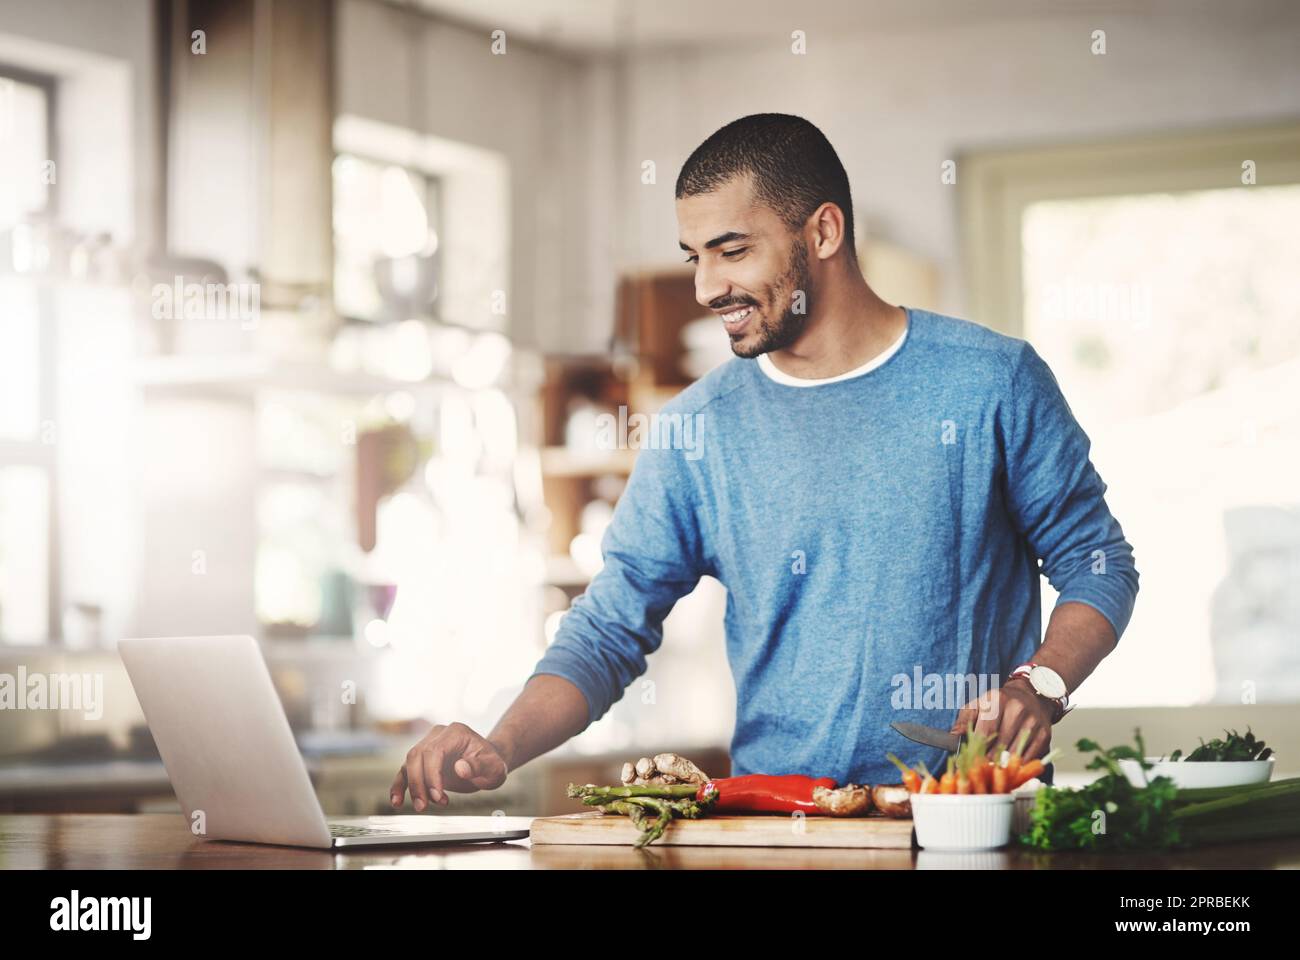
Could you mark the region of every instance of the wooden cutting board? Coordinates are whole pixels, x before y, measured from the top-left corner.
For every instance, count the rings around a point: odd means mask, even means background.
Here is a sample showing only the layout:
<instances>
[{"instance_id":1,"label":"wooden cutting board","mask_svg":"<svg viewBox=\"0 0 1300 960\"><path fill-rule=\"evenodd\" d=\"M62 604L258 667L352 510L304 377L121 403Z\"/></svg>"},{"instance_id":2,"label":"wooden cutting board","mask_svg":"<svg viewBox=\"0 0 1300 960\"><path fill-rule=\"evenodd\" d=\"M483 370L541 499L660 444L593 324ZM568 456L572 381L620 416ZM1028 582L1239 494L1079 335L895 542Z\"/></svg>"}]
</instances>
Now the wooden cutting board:
<instances>
[{"instance_id":1,"label":"wooden cutting board","mask_svg":"<svg viewBox=\"0 0 1300 960\"><path fill-rule=\"evenodd\" d=\"M797 819L783 815L715 815L696 820L674 820L654 845L854 848L910 849L913 844L913 825L911 819L895 819L878 816L854 818L810 817ZM533 819L530 830L531 842L535 844L581 844L632 845L640 834L627 817L589 812Z\"/></svg>"}]
</instances>

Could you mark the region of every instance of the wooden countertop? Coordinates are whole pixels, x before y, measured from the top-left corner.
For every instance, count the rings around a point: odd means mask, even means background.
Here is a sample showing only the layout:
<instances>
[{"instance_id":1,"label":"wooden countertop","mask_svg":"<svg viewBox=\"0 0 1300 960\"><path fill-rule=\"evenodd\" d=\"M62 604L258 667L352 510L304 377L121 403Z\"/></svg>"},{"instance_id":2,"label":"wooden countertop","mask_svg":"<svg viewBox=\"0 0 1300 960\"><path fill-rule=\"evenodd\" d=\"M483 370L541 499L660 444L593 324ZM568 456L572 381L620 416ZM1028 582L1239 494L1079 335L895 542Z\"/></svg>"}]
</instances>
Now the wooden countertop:
<instances>
[{"instance_id":1,"label":"wooden countertop","mask_svg":"<svg viewBox=\"0 0 1300 960\"><path fill-rule=\"evenodd\" d=\"M1214 846L1181 853L1116 855L1042 854L1011 849L958 854L911 850L831 850L779 848L660 847L638 852L624 847L532 845L527 841L438 847L382 848L348 853L199 840L189 833L184 818L171 814L118 815L48 814L0 815L0 869L359 869L377 866L420 869L711 869L1096 869L1300 869L1300 837Z\"/></svg>"}]
</instances>

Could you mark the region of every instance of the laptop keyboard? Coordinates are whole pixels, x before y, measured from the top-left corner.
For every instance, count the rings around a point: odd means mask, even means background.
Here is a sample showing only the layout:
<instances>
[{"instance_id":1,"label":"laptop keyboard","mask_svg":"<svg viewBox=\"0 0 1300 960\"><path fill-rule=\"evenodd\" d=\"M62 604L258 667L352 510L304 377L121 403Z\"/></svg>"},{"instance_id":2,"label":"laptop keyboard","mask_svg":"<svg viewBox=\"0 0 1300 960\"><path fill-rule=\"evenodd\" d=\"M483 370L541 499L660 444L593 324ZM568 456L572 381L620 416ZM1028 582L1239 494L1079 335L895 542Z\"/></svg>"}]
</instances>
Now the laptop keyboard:
<instances>
[{"instance_id":1,"label":"laptop keyboard","mask_svg":"<svg viewBox=\"0 0 1300 960\"><path fill-rule=\"evenodd\" d=\"M349 825L333 824L328 824L331 837L358 837L399 835L403 831Z\"/></svg>"}]
</instances>

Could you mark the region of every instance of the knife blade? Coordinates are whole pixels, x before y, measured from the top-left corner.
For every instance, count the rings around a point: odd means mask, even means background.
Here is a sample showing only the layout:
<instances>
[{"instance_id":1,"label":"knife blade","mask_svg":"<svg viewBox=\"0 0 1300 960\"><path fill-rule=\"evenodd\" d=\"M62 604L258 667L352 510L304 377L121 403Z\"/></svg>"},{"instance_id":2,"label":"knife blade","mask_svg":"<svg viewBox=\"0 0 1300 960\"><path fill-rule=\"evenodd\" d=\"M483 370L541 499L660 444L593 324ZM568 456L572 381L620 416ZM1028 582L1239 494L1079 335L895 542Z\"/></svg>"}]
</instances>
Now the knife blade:
<instances>
[{"instance_id":1,"label":"knife blade","mask_svg":"<svg viewBox=\"0 0 1300 960\"><path fill-rule=\"evenodd\" d=\"M937 728L929 727L921 724L904 721L891 722L890 726L905 737L914 742L944 750L949 753L955 753L965 742L967 738L967 733L956 734Z\"/></svg>"}]
</instances>

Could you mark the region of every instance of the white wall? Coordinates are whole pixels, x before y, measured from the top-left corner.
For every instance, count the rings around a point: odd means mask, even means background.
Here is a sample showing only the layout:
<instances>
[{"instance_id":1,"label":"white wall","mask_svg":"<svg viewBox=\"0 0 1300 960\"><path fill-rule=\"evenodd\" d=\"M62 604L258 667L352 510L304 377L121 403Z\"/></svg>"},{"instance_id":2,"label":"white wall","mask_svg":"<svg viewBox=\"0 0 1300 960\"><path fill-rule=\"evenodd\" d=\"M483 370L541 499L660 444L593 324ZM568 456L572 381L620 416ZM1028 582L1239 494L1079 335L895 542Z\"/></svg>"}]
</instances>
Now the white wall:
<instances>
[{"instance_id":1,"label":"white wall","mask_svg":"<svg viewBox=\"0 0 1300 960\"><path fill-rule=\"evenodd\" d=\"M787 112L803 115L821 127L836 148L850 176L858 219L866 231L935 259L944 273L943 310L962 312L956 188L940 184L940 163L964 152L997 146L1057 143L1300 117L1300 4L1265 17L1258 6L1224 4L1217 15L1155 16L1139 12L1025 17L973 23L938 20L926 26L856 34L809 33L805 56L791 54L787 30L761 45L711 44L697 51L653 52L635 56L627 67L626 122L631 132L616 176L630 216L630 232L619 254L623 263L676 263L677 239L672 193L677 172L691 150L723 123L752 112ZM638 181L641 162L656 160L659 183L646 187ZM1092 30L1105 29L1107 54L1095 57L1090 51Z\"/></svg>"}]
</instances>

